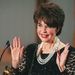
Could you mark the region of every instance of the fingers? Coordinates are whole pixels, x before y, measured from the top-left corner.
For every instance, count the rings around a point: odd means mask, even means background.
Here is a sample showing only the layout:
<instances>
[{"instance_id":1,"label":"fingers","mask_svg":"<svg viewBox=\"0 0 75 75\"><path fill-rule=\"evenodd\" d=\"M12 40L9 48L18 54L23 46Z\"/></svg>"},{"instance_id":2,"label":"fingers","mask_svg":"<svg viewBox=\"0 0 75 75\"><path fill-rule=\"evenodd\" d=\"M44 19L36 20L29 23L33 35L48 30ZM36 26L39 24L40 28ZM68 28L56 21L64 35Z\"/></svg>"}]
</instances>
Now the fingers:
<instances>
[{"instance_id":1,"label":"fingers","mask_svg":"<svg viewBox=\"0 0 75 75\"><path fill-rule=\"evenodd\" d=\"M64 65L67 59L68 54L69 50L68 49L70 46L68 42L65 47L63 52L61 54L61 59L60 57L61 65L60 63L61 66Z\"/></svg>"},{"instance_id":2,"label":"fingers","mask_svg":"<svg viewBox=\"0 0 75 75\"><path fill-rule=\"evenodd\" d=\"M21 45L21 39L19 38L17 38L17 45L20 49Z\"/></svg>"},{"instance_id":3,"label":"fingers","mask_svg":"<svg viewBox=\"0 0 75 75\"><path fill-rule=\"evenodd\" d=\"M12 45L10 45L10 49L12 50L16 50L20 51L23 50L24 47L21 46L21 39L18 37L14 37L12 43Z\"/></svg>"},{"instance_id":4,"label":"fingers","mask_svg":"<svg viewBox=\"0 0 75 75\"><path fill-rule=\"evenodd\" d=\"M63 71L63 66L64 68L65 64L68 54L69 50L67 49L71 46L68 44L66 44L66 45L63 52L61 54L59 50L57 53L57 60L56 58L57 64L60 70L62 69Z\"/></svg>"},{"instance_id":5,"label":"fingers","mask_svg":"<svg viewBox=\"0 0 75 75\"><path fill-rule=\"evenodd\" d=\"M16 41L17 43L17 37L14 37L12 43L12 47L15 48L17 44Z\"/></svg>"},{"instance_id":6,"label":"fingers","mask_svg":"<svg viewBox=\"0 0 75 75\"><path fill-rule=\"evenodd\" d=\"M68 49L70 46L68 42L65 47L63 52L64 54L68 54L69 50Z\"/></svg>"},{"instance_id":7,"label":"fingers","mask_svg":"<svg viewBox=\"0 0 75 75\"><path fill-rule=\"evenodd\" d=\"M9 47L13 48L11 47L15 48L19 47L20 49L21 45L21 41L19 37L14 37L12 42L12 46Z\"/></svg>"}]
</instances>

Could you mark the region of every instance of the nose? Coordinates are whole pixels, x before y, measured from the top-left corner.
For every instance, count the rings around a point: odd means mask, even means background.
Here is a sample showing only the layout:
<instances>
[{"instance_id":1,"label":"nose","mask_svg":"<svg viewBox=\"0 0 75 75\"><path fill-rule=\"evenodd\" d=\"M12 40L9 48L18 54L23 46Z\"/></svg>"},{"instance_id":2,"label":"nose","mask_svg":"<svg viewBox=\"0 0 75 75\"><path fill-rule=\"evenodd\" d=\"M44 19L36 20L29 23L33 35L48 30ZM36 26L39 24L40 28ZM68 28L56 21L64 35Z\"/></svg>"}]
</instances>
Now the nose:
<instances>
[{"instance_id":1,"label":"nose","mask_svg":"<svg viewBox=\"0 0 75 75\"><path fill-rule=\"evenodd\" d=\"M42 32L44 33L48 32L46 31L47 27L45 25L42 29Z\"/></svg>"}]
</instances>

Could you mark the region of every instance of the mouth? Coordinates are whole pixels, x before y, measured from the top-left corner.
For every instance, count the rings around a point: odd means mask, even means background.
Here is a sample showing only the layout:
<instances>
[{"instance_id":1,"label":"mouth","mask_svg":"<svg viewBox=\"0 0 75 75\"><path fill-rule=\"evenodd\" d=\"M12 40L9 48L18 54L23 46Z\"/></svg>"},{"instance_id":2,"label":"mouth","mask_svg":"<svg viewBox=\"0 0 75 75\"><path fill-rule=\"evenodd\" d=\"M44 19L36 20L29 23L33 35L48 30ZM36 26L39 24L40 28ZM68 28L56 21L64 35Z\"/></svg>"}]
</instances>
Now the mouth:
<instances>
[{"instance_id":1,"label":"mouth","mask_svg":"<svg viewBox=\"0 0 75 75\"><path fill-rule=\"evenodd\" d=\"M50 35L46 34L41 34L42 39L43 38L46 38Z\"/></svg>"}]
</instances>

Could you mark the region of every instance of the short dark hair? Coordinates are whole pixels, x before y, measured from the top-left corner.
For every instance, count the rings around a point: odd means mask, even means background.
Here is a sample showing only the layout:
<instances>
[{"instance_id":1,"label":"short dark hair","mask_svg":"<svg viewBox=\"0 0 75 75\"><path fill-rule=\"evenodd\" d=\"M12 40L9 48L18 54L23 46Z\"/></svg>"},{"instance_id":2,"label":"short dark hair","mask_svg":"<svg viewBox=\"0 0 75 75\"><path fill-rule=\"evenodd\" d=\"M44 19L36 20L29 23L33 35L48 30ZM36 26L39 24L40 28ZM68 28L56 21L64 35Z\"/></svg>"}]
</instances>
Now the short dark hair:
<instances>
[{"instance_id":1,"label":"short dark hair","mask_svg":"<svg viewBox=\"0 0 75 75\"><path fill-rule=\"evenodd\" d=\"M59 35L61 32L63 25L65 17L64 11L56 4L54 3L44 3L39 6L41 7L38 7L35 11L33 17L35 25L36 24L37 24L39 20L43 20L49 27L53 27L57 28L57 32L56 35Z\"/></svg>"}]
</instances>

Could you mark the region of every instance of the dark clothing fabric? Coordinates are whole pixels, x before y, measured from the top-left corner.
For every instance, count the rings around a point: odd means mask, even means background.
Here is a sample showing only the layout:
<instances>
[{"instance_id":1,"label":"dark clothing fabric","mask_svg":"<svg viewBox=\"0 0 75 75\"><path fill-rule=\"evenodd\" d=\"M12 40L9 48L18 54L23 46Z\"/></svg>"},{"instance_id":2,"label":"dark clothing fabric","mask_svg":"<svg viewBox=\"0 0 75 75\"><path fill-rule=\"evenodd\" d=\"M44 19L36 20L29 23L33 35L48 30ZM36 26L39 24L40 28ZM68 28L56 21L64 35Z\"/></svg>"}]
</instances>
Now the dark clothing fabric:
<instances>
[{"instance_id":1,"label":"dark clothing fabric","mask_svg":"<svg viewBox=\"0 0 75 75\"><path fill-rule=\"evenodd\" d=\"M69 52L66 62L65 66L67 67L65 68L64 72L60 72L60 71L56 63L56 57L57 53L55 52L51 59L45 64L43 65L39 64L37 60L36 53L38 46L38 44L33 43L35 44L31 44L27 46L24 52L23 60L20 65L20 68L16 69L14 69L14 74L17 75L74 75L75 69L75 48L74 48L70 46L69 48ZM47 57L48 54L41 54L42 58L43 58ZM62 51L65 49L63 48L60 50L62 54Z\"/></svg>"}]
</instances>

